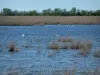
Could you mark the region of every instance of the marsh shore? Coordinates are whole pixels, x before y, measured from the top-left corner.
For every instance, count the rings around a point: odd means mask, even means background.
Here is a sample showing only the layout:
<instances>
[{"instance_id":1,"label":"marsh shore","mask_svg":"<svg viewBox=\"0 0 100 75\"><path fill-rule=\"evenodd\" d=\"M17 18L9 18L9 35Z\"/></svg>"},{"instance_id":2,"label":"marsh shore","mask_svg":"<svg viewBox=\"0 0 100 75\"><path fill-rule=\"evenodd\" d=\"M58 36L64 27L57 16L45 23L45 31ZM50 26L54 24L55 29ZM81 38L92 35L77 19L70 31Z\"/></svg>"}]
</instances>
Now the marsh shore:
<instances>
[{"instance_id":1,"label":"marsh shore","mask_svg":"<svg viewBox=\"0 0 100 75\"><path fill-rule=\"evenodd\" d=\"M62 24L62 25L65 24L71 24L69 25L74 24L79 24L80 25L81 24L88 25L86 24L91 25L96 24L100 24L100 16L0 16L0 23L1 27L3 24L3 26L10 25L14 26L19 25L20 26L27 25L25 26L30 25L41 25L48 24L53 25L51 24L55 25L53 24L59 24L57 25Z\"/></svg>"}]
</instances>

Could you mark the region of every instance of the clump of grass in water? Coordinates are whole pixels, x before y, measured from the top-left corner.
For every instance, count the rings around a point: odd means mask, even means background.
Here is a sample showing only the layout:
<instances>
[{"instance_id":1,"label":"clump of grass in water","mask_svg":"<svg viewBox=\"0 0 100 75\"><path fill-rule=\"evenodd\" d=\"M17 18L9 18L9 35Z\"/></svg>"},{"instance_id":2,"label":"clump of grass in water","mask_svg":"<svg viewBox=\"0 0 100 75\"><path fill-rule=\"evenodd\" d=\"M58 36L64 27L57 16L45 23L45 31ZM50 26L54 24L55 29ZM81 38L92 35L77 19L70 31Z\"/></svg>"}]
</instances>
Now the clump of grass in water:
<instances>
[{"instance_id":1,"label":"clump of grass in water","mask_svg":"<svg viewBox=\"0 0 100 75\"><path fill-rule=\"evenodd\" d=\"M65 44L60 48L63 49L68 49L68 45L66 44Z\"/></svg>"},{"instance_id":2,"label":"clump of grass in water","mask_svg":"<svg viewBox=\"0 0 100 75\"><path fill-rule=\"evenodd\" d=\"M72 44L71 44L69 48L72 49L76 49L76 47L74 43Z\"/></svg>"},{"instance_id":3,"label":"clump of grass in water","mask_svg":"<svg viewBox=\"0 0 100 75\"><path fill-rule=\"evenodd\" d=\"M52 42L48 45L48 48L53 49L57 49L55 50L60 49L60 44L59 46L58 42L54 41Z\"/></svg>"},{"instance_id":4,"label":"clump of grass in water","mask_svg":"<svg viewBox=\"0 0 100 75\"><path fill-rule=\"evenodd\" d=\"M96 50L93 54L94 57L100 57L100 49Z\"/></svg>"},{"instance_id":5,"label":"clump of grass in water","mask_svg":"<svg viewBox=\"0 0 100 75\"><path fill-rule=\"evenodd\" d=\"M59 37L57 40L60 42L73 42L73 39L69 37L63 36L65 37Z\"/></svg>"},{"instance_id":6,"label":"clump of grass in water","mask_svg":"<svg viewBox=\"0 0 100 75\"><path fill-rule=\"evenodd\" d=\"M20 49L18 48L16 48L16 52L19 52Z\"/></svg>"},{"instance_id":7,"label":"clump of grass in water","mask_svg":"<svg viewBox=\"0 0 100 75\"><path fill-rule=\"evenodd\" d=\"M15 48L15 46L12 42L9 47L9 52L14 52Z\"/></svg>"},{"instance_id":8,"label":"clump of grass in water","mask_svg":"<svg viewBox=\"0 0 100 75\"><path fill-rule=\"evenodd\" d=\"M76 41L75 46L76 44L76 49L80 49L80 41Z\"/></svg>"},{"instance_id":9,"label":"clump of grass in water","mask_svg":"<svg viewBox=\"0 0 100 75\"><path fill-rule=\"evenodd\" d=\"M52 53L48 53L48 57L50 57L54 55Z\"/></svg>"},{"instance_id":10,"label":"clump of grass in water","mask_svg":"<svg viewBox=\"0 0 100 75\"><path fill-rule=\"evenodd\" d=\"M25 47L25 48L29 48L29 46L28 42L26 42Z\"/></svg>"},{"instance_id":11,"label":"clump of grass in water","mask_svg":"<svg viewBox=\"0 0 100 75\"><path fill-rule=\"evenodd\" d=\"M69 37L67 38L67 42L73 42L73 39Z\"/></svg>"},{"instance_id":12,"label":"clump of grass in water","mask_svg":"<svg viewBox=\"0 0 100 75\"><path fill-rule=\"evenodd\" d=\"M80 54L83 55L88 54L91 50L92 46L92 42L90 41L86 41L88 42L84 42L84 43L80 45Z\"/></svg>"},{"instance_id":13,"label":"clump of grass in water","mask_svg":"<svg viewBox=\"0 0 100 75\"><path fill-rule=\"evenodd\" d=\"M72 43L69 47L71 49L80 49L80 43L78 42L74 42L76 43Z\"/></svg>"},{"instance_id":14,"label":"clump of grass in water","mask_svg":"<svg viewBox=\"0 0 100 75\"><path fill-rule=\"evenodd\" d=\"M13 51L19 52L20 49L15 47L15 44L14 43L10 43L9 50L9 52L15 52Z\"/></svg>"}]
</instances>

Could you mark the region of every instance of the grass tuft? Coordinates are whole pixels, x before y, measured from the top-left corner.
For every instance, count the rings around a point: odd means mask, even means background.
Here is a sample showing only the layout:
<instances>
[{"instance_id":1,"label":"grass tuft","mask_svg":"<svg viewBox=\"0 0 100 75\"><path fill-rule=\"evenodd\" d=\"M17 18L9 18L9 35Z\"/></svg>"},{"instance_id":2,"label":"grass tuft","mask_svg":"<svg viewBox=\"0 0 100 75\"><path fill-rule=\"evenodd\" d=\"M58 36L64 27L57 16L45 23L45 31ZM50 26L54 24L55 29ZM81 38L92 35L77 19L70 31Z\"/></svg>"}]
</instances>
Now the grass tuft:
<instances>
[{"instance_id":1,"label":"grass tuft","mask_svg":"<svg viewBox=\"0 0 100 75\"><path fill-rule=\"evenodd\" d=\"M88 54L91 50L92 46L92 42L91 41L87 41L83 43L80 45L80 54L85 55L83 54Z\"/></svg>"},{"instance_id":2,"label":"grass tuft","mask_svg":"<svg viewBox=\"0 0 100 75\"><path fill-rule=\"evenodd\" d=\"M93 54L94 57L100 57L100 49L96 50Z\"/></svg>"},{"instance_id":3,"label":"grass tuft","mask_svg":"<svg viewBox=\"0 0 100 75\"><path fill-rule=\"evenodd\" d=\"M14 52L15 48L15 46L12 42L9 47L9 52Z\"/></svg>"},{"instance_id":4,"label":"grass tuft","mask_svg":"<svg viewBox=\"0 0 100 75\"><path fill-rule=\"evenodd\" d=\"M58 42L54 41L52 42L48 45L48 48L53 49L57 49L55 50L60 49L60 44L59 46Z\"/></svg>"},{"instance_id":5,"label":"grass tuft","mask_svg":"<svg viewBox=\"0 0 100 75\"><path fill-rule=\"evenodd\" d=\"M19 52L20 49L18 48L16 48L16 52Z\"/></svg>"},{"instance_id":6,"label":"grass tuft","mask_svg":"<svg viewBox=\"0 0 100 75\"><path fill-rule=\"evenodd\" d=\"M68 45L66 44L64 44L61 49L68 49Z\"/></svg>"},{"instance_id":7,"label":"grass tuft","mask_svg":"<svg viewBox=\"0 0 100 75\"><path fill-rule=\"evenodd\" d=\"M54 55L52 53L48 53L48 57L50 57Z\"/></svg>"},{"instance_id":8,"label":"grass tuft","mask_svg":"<svg viewBox=\"0 0 100 75\"><path fill-rule=\"evenodd\" d=\"M76 49L76 47L74 43L72 44L71 44L69 48L72 49Z\"/></svg>"},{"instance_id":9,"label":"grass tuft","mask_svg":"<svg viewBox=\"0 0 100 75\"><path fill-rule=\"evenodd\" d=\"M73 42L73 39L69 37L63 36L64 37L59 37L58 40L60 42Z\"/></svg>"}]
</instances>

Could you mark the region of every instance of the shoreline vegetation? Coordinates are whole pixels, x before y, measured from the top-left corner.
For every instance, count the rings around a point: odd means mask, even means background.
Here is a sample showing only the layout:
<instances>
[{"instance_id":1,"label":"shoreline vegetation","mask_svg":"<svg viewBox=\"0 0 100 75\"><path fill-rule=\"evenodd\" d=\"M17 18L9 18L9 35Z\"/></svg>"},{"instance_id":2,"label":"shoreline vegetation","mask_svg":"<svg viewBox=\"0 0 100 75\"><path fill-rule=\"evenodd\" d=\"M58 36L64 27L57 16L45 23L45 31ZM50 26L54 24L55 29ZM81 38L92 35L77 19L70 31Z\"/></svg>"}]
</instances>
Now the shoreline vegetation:
<instances>
[{"instance_id":1,"label":"shoreline vegetation","mask_svg":"<svg viewBox=\"0 0 100 75\"><path fill-rule=\"evenodd\" d=\"M74 25L72 24L77 25L99 25L100 23L100 16L0 16L0 26L28 26L41 25L41 26L46 25Z\"/></svg>"},{"instance_id":2,"label":"shoreline vegetation","mask_svg":"<svg viewBox=\"0 0 100 75\"><path fill-rule=\"evenodd\" d=\"M100 10L83 10L77 9L74 7L70 10L57 8L53 9L53 10L49 8L47 9L45 9L40 12L36 10L24 11L13 10L8 8L3 8L0 12L0 26L11 26L9 25L14 26L24 26L22 25L26 26L41 25L62 25L60 24L64 25L69 24L69 25L74 24L82 24L87 25L85 24L91 25L96 24L100 24Z\"/></svg>"}]
</instances>

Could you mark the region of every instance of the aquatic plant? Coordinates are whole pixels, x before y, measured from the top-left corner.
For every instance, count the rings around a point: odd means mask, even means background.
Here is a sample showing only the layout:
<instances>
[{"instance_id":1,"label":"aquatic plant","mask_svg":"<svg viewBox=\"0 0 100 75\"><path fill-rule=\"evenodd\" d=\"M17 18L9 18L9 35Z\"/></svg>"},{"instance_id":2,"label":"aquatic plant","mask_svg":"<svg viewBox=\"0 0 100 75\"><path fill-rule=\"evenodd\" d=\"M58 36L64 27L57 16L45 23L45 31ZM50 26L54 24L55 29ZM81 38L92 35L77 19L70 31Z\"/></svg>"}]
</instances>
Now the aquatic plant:
<instances>
[{"instance_id":1,"label":"aquatic plant","mask_svg":"<svg viewBox=\"0 0 100 75\"><path fill-rule=\"evenodd\" d=\"M19 52L20 49L18 48L14 49L17 51L15 52Z\"/></svg>"},{"instance_id":2,"label":"aquatic plant","mask_svg":"<svg viewBox=\"0 0 100 75\"><path fill-rule=\"evenodd\" d=\"M68 72L66 72L65 75L70 75L70 73Z\"/></svg>"},{"instance_id":3,"label":"aquatic plant","mask_svg":"<svg viewBox=\"0 0 100 75\"><path fill-rule=\"evenodd\" d=\"M25 47L25 48L29 48L28 42L26 42Z\"/></svg>"},{"instance_id":4,"label":"aquatic plant","mask_svg":"<svg viewBox=\"0 0 100 75\"><path fill-rule=\"evenodd\" d=\"M63 44L61 48L62 49L68 49L68 44Z\"/></svg>"},{"instance_id":5,"label":"aquatic plant","mask_svg":"<svg viewBox=\"0 0 100 75\"><path fill-rule=\"evenodd\" d=\"M48 43L48 48L53 49L60 49L60 44L59 46L58 42L54 41L52 42L49 44Z\"/></svg>"},{"instance_id":6,"label":"aquatic plant","mask_svg":"<svg viewBox=\"0 0 100 75\"><path fill-rule=\"evenodd\" d=\"M83 54L88 54L91 50L92 46L92 42L90 41L85 41L87 42L81 43L80 48L80 54L85 55Z\"/></svg>"},{"instance_id":7,"label":"aquatic plant","mask_svg":"<svg viewBox=\"0 0 100 75\"><path fill-rule=\"evenodd\" d=\"M70 45L69 46L70 49L80 49L80 43L74 42L76 43L73 43Z\"/></svg>"},{"instance_id":8,"label":"aquatic plant","mask_svg":"<svg viewBox=\"0 0 100 75\"><path fill-rule=\"evenodd\" d=\"M100 49L96 50L94 53L93 51L93 56L96 57L100 57Z\"/></svg>"},{"instance_id":9,"label":"aquatic plant","mask_svg":"<svg viewBox=\"0 0 100 75\"><path fill-rule=\"evenodd\" d=\"M73 42L73 39L70 37L68 37L67 40L67 42Z\"/></svg>"},{"instance_id":10,"label":"aquatic plant","mask_svg":"<svg viewBox=\"0 0 100 75\"><path fill-rule=\"evenodd\" d=\"M70 45L69 48L72 49L76 49L76 45L74 43Z\"/></svg>"},{"instance_id":11,"label":"aquatic plant","mask_svg":"<svg viewBox=\"0 0 100 75\"><path fill-rule=\"evenodd\" d=\"M68 38L64 36L63 37L59 37L57 40L60 42L67 42L68 40Z\"/></svg>"},{"instance_id":12,"label":"aquatic plant","mask_svg":"<svg viewBox=\"0 0 100 75\"><path fill-rule=\"evenodd\" d=\"M48 57L50 57L54 55L52 53L48 53Z\"/></svg>"},{"instance_id":13,"label":"aquatic plant","mask_svg":"<svg viewBox=\"0 0 100 75\"><path fill-rule=\"evenodd\" d=\"M76 49L80 49L80 43L81 45L80 41L76 41L75 43L76 47Z\"/></svg>"},{"instance_id":14,"label":"aquatic plant","mask_svg":"<svg viewBox=\"0 0 100 75\"><path fill-rule=\"evenodd\" d=\"M15 48L15 46L12 42L9 47L9 52L14 52Z\"/></svg>"}]
</instances>

